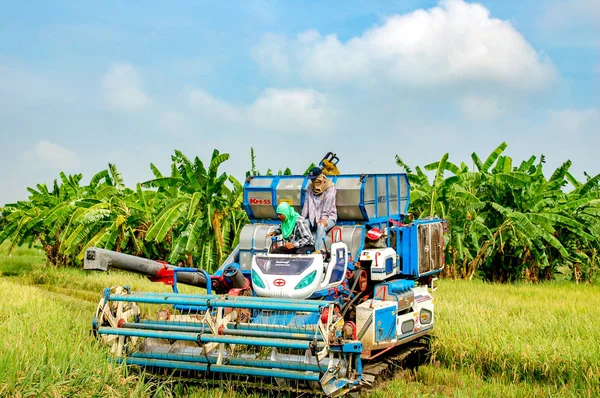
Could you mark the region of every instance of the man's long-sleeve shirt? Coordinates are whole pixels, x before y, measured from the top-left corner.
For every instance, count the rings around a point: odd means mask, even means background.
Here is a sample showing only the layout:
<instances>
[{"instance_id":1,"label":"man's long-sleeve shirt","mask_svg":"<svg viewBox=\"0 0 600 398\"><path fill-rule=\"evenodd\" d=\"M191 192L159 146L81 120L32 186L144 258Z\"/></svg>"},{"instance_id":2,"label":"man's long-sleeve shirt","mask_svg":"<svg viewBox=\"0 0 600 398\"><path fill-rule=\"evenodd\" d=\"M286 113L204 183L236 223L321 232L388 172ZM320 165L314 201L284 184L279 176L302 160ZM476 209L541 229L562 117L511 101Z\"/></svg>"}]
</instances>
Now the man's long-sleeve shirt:
<instances>
[{"instance_id":1,"label":"man's long-sleeve shirt","mask_svg":"<svg viewBox=\"0 0 600 398\"><path fill-rule=\"evenodd\" d=\"M337 223L336 193L337 193L335 186L332 186L320 195L315 195L309 186L306 192L306 196L301 215L309 221L310 225L315 226L322 219L330 219Z\"/></svg>"},{"instance_id":2,"label":"man's long-sleeve shirt","mask_svg":"<svg viewBox=\"0 0 600 398\"><path fill-rule=\"evenodd\" d=\"M310 227L307 220L303 216L298 216L293 231L290 235L288 239L284 239L284 241L289 242L293 242L295 248L298 248L315 244L314 238L311 232ZM274 232L278 235L282 233L280 225Z\"/></svg>"}]
</instances>

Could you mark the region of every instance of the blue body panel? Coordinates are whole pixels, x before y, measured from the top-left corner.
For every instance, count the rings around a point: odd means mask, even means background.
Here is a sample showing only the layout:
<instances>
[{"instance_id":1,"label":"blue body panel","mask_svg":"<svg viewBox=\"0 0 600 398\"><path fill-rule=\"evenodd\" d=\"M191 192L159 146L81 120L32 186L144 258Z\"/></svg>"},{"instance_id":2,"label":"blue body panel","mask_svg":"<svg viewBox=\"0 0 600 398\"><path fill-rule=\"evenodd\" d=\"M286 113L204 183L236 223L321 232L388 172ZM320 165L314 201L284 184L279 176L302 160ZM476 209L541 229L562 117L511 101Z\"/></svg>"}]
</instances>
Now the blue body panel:
<instances>
[{"instance_id":1,"label":"blue body panel","mask_svg":"<svg viewBox=\"0 0 600 398\"><path fill-rule=\"evenodd\" d=\"M424 273L419 273L419 245L418 226L426 224L440 223L444 221L436 218L424 220L416 220L409 225L391 228L396 232L396 240L395 244L397 253L399 254L398 263L398 267L399 273L405 277L415 279L426 276L436 274L441 272L441 268L436 270L431 271Z\"/></svg>"},{"instance_id":2,"label":"blue body panel","mask_svg":"<svg viewBox=\"0 0 600 398\"><path fill-rule=\"evenodd\" d=\"M407 280L401 279L403 280L398 280L387 282L385 283L389 286L388 288L390 293L395 293L399 294L407 291L410 290L415 287L415 282L412 280Z\"/></svg>"},{"instance_id":3,"label":"blue body panel","mask_svg":"<svg viewBox=\"0 0 600 398\"><path fill-rule=\"evenodd\" d=\"M396 335L396 318L397 306L388 306L390 307L376 308L374 316L374 321L376 326L375 341L378 342L395 339Z\"/></svg>"},{"instance_id":4,"label":"blue body panel","mask_svg":"<svg viewBox=\"0 0 600 398\"><path fill-rule=\"evenodd\" d=\"M394 266L393 259L391 258L387 258L385 264L385 272L386 274L390 274L393 270Z\"/></svg>"},{"instance_id":5,"label":"blue body panel","mask_svg":"<svg viewBox=\"0 0 600 398\"><path fill-rule=\"evenodd\" d=\"M337 249L336 258L337 259L333 267L334 267L329 281L330 284L340 281L344 278L345 260L345 250L342 248ZM330 267L333 265L331 264L328 266Z\"/></svg>"},{"instance_id":6,"label":"blue body panel","mask_svg":"<svg viewBox=\"0 0 600 398\"><path fill-rule=\"evenodd\" d=\"M374 286L373 291L373 298L377 300L377 299L381 299L379 293L382 292L389 296L393 296L398 301L398 295L410 290L415 287L415 282L412 280L401 279L397 280L380 283Z\"/></svg>"}]
</instances>

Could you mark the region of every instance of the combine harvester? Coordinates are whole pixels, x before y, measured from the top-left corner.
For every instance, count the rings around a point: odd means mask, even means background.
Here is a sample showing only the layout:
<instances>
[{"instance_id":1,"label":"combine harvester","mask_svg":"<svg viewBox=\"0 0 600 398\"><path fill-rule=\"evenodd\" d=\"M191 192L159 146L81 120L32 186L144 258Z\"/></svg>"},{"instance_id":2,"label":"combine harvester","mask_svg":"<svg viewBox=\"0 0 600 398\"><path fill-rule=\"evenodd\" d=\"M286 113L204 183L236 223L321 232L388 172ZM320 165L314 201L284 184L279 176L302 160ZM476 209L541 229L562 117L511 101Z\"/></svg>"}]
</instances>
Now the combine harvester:
<instances>
[{"instance_id":1,"label":"combine harvester","mask_svg":"<svg viewBox=\"0 0 600 398\"><path fill-rule=\"evenodd\" d=\"M209 379L243 381L245 385L335 396L351 393L357 396L361 389L370 388L410 355L427 347L421 342L433 331L435 277L444 267L443 244L444 221L434 218L402 223L409 207L410 188L406 174L339 175L335 154L329 153L320 163L337 188L338 224L327 234L325 254L271 254L270 249L279 243L268 235L277 228L276 206L286 201L300 213L309 181L305 176L256 176L248 178L244 186L244 207L251 222L242 229L238 246L213 275L201 269L180 267L98 248L90 248L85 254L84 269L105 271L115 268L147 275L150 279L171 285L173 293L131 292L128 287L106 288L93 321L93 332L111 347L116 360L153 369L174 369L186 374ZM178 294L178 283L201 287L207 291L197 294Z\"/></svg>"}]
</instances>

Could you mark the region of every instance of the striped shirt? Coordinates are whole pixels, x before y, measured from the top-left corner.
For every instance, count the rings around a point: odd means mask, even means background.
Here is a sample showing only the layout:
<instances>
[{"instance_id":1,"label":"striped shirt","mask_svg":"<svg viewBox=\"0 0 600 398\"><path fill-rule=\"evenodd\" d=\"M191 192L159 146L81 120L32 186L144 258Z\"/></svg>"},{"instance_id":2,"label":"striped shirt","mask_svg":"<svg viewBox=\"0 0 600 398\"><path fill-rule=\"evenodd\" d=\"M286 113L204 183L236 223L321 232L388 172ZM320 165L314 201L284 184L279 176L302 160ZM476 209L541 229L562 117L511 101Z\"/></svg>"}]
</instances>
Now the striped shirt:
<instances>
[{"instance_id":1,"label":"striped shirt","mask_svg":"<svg viewBox=\"0 0 600 398\"><path fill-rule=\"evenodd\" d=\"M315 244L314 238L312 234L307 220L301 216L298 216L292 233L288 238L283 240L286 242L293 242L295 248L303 247ZM278 235L282 233L280 225L274 232Z\"/></svg>"},{"instance_id":2,"label":"striped shirt","mask_svg":"<svg viewBox=\"0 0 600 398\"><path fill-rule=\"evenodd\" d=\"M304 205L301 213L302 217L306 218L314 228L317 224L320 219L330 219L337 223L336 195L337 191L334 185L332 186L320 195L315 195L312 191L311 187L309 186L306 191L306 196Z\"/></svg>"}]
</instances>

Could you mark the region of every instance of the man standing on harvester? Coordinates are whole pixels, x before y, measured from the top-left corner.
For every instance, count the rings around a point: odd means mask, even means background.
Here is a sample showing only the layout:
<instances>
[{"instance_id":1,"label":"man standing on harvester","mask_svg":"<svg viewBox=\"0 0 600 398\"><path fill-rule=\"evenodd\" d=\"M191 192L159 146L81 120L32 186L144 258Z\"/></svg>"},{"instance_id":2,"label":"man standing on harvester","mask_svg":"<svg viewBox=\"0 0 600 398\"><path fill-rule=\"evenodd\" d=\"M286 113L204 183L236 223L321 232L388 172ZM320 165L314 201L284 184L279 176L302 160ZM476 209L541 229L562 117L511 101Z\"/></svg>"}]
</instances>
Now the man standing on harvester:
<instances>
[{"instance_id":1,"label":"man standing on harvester","mask_svg":"<svg viewBox=\"0 0 600 398\"><path fill-rule=\"evenodd\" d=\"M326 234L337 223L336 193L336 189L332 181L323 173L322 169L318 167L314 167L309 172L308 177L311 181L307 189L307 193L301 215L304 218L308 220L312 232L316 231L315 242L316 253L320 253L324 246L324 241Z\"/></svg>"}]
</instances>

